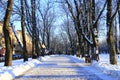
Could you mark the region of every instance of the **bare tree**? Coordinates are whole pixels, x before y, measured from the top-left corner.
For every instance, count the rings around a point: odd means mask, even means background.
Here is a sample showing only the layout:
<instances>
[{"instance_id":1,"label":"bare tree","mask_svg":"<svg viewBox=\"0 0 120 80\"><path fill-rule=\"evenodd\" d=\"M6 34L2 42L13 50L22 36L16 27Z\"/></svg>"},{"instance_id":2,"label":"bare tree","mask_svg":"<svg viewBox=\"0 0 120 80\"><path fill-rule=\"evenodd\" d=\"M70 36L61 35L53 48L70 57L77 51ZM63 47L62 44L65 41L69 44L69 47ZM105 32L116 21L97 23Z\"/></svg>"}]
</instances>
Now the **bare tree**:
<instances>
[{"instance_id":1,"label":"bare tree","mask_svg":"<svg viewBox=\"0 0 120 80\"><path fill-rule=\"evenodd\" d=\"M32 15L32 58L35 59L37 58L39 53L35 52L38 51L35 49L37 49L36 45L36 41L35 41L37 37L36 36L36 29L37 31L36 24L36 0L31 0L31 4L32 12L31 11Z\"/></svg>"},{"instance_id":2,"label":"bare tree","mask_svg":"<svg viewBox=\"0 0 120 80\"><path fill-rule=\"evenodd\" d=\"M117 5L117 6L114 13L112 15L112 10L113 12L112 7L112 0L107 0L107 39L108 47L110 55L110 64L117 64L116 57L115 43L115 41L113 35L113 22L115 15L116 15L118 10L119 10L120 0L118 0Z\"/></svg>"},{"instance_id":3,"label":"bare tree","mask_svg":"<svg viewBox=\"0 0 120 80\"><path fill-rule=\"evenodd\" d=\"M38 11L38 14L41 14L39 15L38 16L39 19L38 20L40 24L39 27L41 35L42 45L46 45L46 48L49 49L51 48L50 44L51 46L50 42L51 44L51 36L54 34L51 34L52 26L53 28L56 16L53 6L55 4L53 3L49 0L44 2L47 4L45 6L44 4L43 6L42 1L38 1L39 4L37 5L38 9L37 7ZM40 53L43 55L44 55L44 53Z\"/></svg>"},{"instance_id":4,"label":"bare tree","mask_svg":"<svg viewBox=\"0 0 120 80\"><path fill-rule=\"evenodd\" d=\"M11 66L12 64L12 50L11 41L10 34L9 25L10 17L12 10L12 8L13 0L9 0L8 3L5 15L4 20L3 30L4 34L5 41L6 51L5 60L5 64L3 65L7 66Z\"/></svg>"},{"instance_id":5,"label":"bare tree","mask_svg":"<svg viewBox=\"0 0 120 80\"><path fill-rule=\"evenodd\" d=\"M25 24L24 15L24 2L25 1L21 0L21 24L22 32L23 44L23 52L24 58L24 62L27 61L28 61L28 56L27 52L26 43L25 30L25 26L24 22Z\"/></svg>"},{"instance_id":6,"label":"bare tree","mask_svg":"<svg viewBox=\"0 0 120 80\"><path fill-rule=\"evenodd\" d=\"M75 52L75 47L76 43L75 40L76 42L76 37L73 37L77 35L76 34L72 20L70 23L70 20L66 19L68 20L64 20L64 24L63 22L61 29L62 27L61 31L62 29L61 34L64 33L63 35L60 35L64 37L65 35L66 34L68 36L66 36L67 38L63 39L65 38L62 39L66 41L65 44L70 46L66 46L69 50L69 54L74 54Z\"/></svg>"}]
</instances>

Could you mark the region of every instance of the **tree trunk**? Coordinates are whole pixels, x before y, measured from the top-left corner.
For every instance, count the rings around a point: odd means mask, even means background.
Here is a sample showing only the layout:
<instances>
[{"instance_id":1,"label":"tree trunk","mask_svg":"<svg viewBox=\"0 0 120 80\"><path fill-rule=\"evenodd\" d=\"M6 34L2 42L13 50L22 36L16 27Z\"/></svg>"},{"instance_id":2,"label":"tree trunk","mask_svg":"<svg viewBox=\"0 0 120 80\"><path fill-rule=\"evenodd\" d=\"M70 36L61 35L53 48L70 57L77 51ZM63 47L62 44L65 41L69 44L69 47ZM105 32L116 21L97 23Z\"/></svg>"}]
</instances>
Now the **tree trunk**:
<instances>
[{"instance_id":1,"label":"tree trunk","mask_svg":"<svg viewBox=\"0 0 120 80\"><path fill-rule=\"evenodd\" d=\"M25 31L25 27L24 22L25 24L24 17L24 6L23 2L24 4L23 0L21 0L21 24L22 32L23 44L23 52L24 58L24 62L27 61L28 61L28 56L27 51L26 44Z\"/></svg>"},{"instance_id":2,"label":"tree trunk","mask_svg":"<svg viewBox=\"0 0 120 80\"><path fill-rule=\"evenodd\" d=\"M77 47L76 45L77 49L77 56L80 57L81 55L81 47L79 46L83 45L81 43L81 36L79 30L78 31L77 26L75 26L76 31L77 35ZM77 25L75 23L74 21L74 25Z\"/></svg>"},{"instance_id":3,"label":"tree trunk","mask_svg":"<svg viewBox=\"0 0 120 80\"><path fill-rule=\"evenodd\" d=\"M46 45L45 44L45 38L46 28L45 19L43 19L43 25L44 25L42 38L42 44Z\"/></svg>"},{"instance_id":4,"label":"tree trunk","mask_svg":"<svg viewBox=\"0 0 120 80\"><path fill-rule=\"evenodd\" d=\"M108 47L110 55L110 64L117 64L116 57L115 43L113 35L113 22L111 16L112 18L112 0L107 0L107 29L108 27L107 34L107 39Z\"/></svg>"},{"instance_id":5,"label":"tree trunk","mask_svg":"<svg viewBox=\"0 0 120 80\"><path fill-rule=\"evenodd\" d=\"M12 10L12 8L13 0L8 0L8 3L5 15L4 20L3 30L4 34L5 42L6 49L5 60L5 64L3 65L7 66L11 66L12 64L12 50L11 41L10 34L9 25L10 17Z\"/></svg>"},{"instance_id":6,"label":"tree trunk","mask_svg":"<svg viewBox=\"0 0 120 80\"><path fill-rule=\"evenodd\" d=\"M98 54L99 50L98 52L98 34L97 23L95 23L96 16L95 18L96 14L95 16L95 0L92 0L92 23L93 27L92 25L92 30L93 34L92 32L93 40L94 45L93 43L95 51L95 52L93 53ZM96 28L93 28L94 27Z\"/></svg>"},{"instance_id":7,"label":"tree trunk","mask_svg":"<svg viewBox=\"0 0 120 80\"><path fill-rule=\"evenodd\" d=\"M77 38L76 49L76 56L79 57L80 57L80 48L78 39Z\"/></svg>"},{"instance_id":8,"label":"tree trunk","mask_svg":"<svg viewBox=\"0 0 120 80\"><path fill-rule=\"evenodd\" d=\"M36 30L36 34L35 43L35 48L37 49L35 49L37 56L38 57L39 57L40 49L41 44L40 43L39 36L39 32L40 31Z\"/></svg>"},{"instance_id":9,"label":"tree trunk","mask_svg":"<svg viewBox=\"0 0 120 80\"><path fill-rule=\"evenodd\" d=\"M84 40L82 44L83 48L83 57L87 56L86 55L86 41L83 39Z\"/></svg>"},{"instance_id":10,"label":"tree trunk","mask_svg":"<svg viewBox=\"0 0 120 80\"><path fill-rule=\"evenodd\" d=\"M95 23L96 18L95 15L96 17L95 12L95 0L91 0L90 8L91 6L90 15L90 26L91 24L90 28L92 36L93 45L91 47L92 51L92 55L96 55L94 59L95 60L97 60L98 62L99 58L98 51L99 53L98 48L98 34L97 23Z\"/></svg>"},{"instance_id":11,"label":"tree trunk","mask_svg":"<svg viewBox=\"0 0 120 80\"><path fill-rule=\"evenodd\" d=\"M36 2L35 4L36 0L31 0L32 12L32 58L35 59L37 58L37 54L35 48L36 50L36 46L35 42L36 38L35 40L36 36L36 18L35 14L36 8Z\"/></svg>"},{"instance_id":12,"label":"tree trunk","mask_svg":"<svg viewBox=\"0 0 120 80\"><path fill-rule=\"evenodd\" d=\"M88 16L87 5L87 1L85 0L83 1L84 7L83 5L84 9L84 14L82 14L86 16L85 17L82 22L84 23L82 23L84 26L83 31L84 29L85 35L86 33L88 38L90 35L91 34L88 34L89 30L88 23L89 25L88 20ZM82 46L84 46L83 51L85 57L88 56L86 57L90 56L89 50L90 50L88 46L90 46L89 43L88 44L85 40L85 38L83 38L84 45ZM90 39L91 38L89 38L89 39ZM86 49L87 49L87 50L86 51Z\"/></svg>"},{"instance_id":13,"label":"tree trunk","mask_svg":"<svg viewBox=\"0 0 120 80\"><path fill-rule=\"evenodd\" d=\"M47 47L49 50L50 46L50 34L48 30L47 29L46 35L47 33Z\"/></svg>"}]
</instances>

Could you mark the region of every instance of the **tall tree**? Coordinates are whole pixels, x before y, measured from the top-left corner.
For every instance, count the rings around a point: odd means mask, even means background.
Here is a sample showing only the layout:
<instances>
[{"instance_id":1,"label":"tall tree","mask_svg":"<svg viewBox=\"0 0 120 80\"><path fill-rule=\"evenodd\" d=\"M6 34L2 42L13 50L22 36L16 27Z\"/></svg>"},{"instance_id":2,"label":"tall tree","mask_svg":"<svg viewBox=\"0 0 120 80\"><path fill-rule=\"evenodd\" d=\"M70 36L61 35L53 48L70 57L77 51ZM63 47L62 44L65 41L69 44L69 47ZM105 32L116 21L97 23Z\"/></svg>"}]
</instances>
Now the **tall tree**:
<instances>
[{"instance_id":1,"label":"tall tree","mask_svg":"<svg viewBox=\"0 0 120 80\"><path fill-rule=\"evenodd\" d=\"M26 36L25 31L25 26L24 22L25 24L24 15L24 2L25 1L21 0L21 24L22 32L23 44L23 52L24 58L24 62L27 61L28 61L28 57L26 45L26 41L25 34Z\"/></svg>"},{"instance_id":2,"label":"tall tree","mask_svg":"<svg viewBox=\"0 0 120 80\"><path fill-rule=\"evenodd\" d=\"M42 44L46 45L46 46L49 50L50 46L50 42L51 34L51 30L53 26L53 24L55 21L55 12L53 8L54 3L53 3L49 0L44 2L47 4L45 5L40 3L43 1L39 1L39 2L38 6L37 4L39 13L37 14L40 14L39 18L41 22L41 26L39 26L42 30Z\"/></svg>"},{"instance_id":3,"label":"tall tree","mask_svg":"<svg viewBox=\"0 0 120 80\"><path fill-rule=\"evenodd\" d=\"M113 22L114 18L118 11L119 10L120 0L118 0L116 9L115 10L114 14L112 14L112 0L107 0L107 39L108 47L110 55L110 64L117 64L116 57L115 43L114 37L113 34Z\"/></svg>"},{"instance_id":4,"label":"tall tree","mask_svg":"<svg viewBox=\"0 0 120 80\"><path fill-rule=\"evenodd\" d=\"M80 17L81 13L81 9L79 9L81 4L81 1L80 0L78 1L74 0L71 2L69 0L65 0L65 2L67 5L67 7L71 15L72 19L74 23L75 29L78 36L77 35L78 40L77 38L78 42L77 48L78 52L77 50L78 54L79 55L80 55L82 51L81 52L82 39L81 30L80 26L81 28ZM71 3L75 3L73 5Z\"/></svg>"},{"instance_id":5,"label":"tall tree","mask_svg":"<svg viewBox=\"0 0 120 80\"><path fill-rule=\"evenodd\" d=\"M36 39L37 41L37 31L36 18L36 0L31 0L31 4L32 12L32 58L35 59L39 56L39 51L38 53L39 49L38 51L38 45Z\"/></svg>"},{"instance_id":6,"label":"tall tree","mask_svg":"<svg viewBox=\"0 0 120 80\"><path fill-rule=\"evenodd\" d=\"M12 10L12 5L14 0L8 0L8 3L5 15L4 20L3 30L4 34L5 42L6 49L5 60L5 64L3 65L7 66L11 66L12 64L12 48L10 35L10 31L9 27L10 17Z\"/></svg>"}]
</instances>

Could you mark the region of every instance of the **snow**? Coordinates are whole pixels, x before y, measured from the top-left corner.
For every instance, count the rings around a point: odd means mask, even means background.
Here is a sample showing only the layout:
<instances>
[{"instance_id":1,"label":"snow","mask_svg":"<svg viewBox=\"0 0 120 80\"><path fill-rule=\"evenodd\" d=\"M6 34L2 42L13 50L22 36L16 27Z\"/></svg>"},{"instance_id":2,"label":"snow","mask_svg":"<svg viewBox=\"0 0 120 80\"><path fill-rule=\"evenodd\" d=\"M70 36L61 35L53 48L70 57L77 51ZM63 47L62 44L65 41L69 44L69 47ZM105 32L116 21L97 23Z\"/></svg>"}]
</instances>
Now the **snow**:
<instances>
[{"instance_id":1,"label":"snow","mask_svg":"<svg viewBox=\"0 0 120 80\"><path fill-rule=\"evenodd\" d=\"M93 73L101 78L101 79L106 80L119 80L120 78L120 57L117 56L117 58L116 56L118 64L117 65L113 65L109 64L109 55L107 54L100 54L100 60L99 62L93 61L93 63L92 64L88 64L84 63L84 58L78 58L75 56L71 56L71 60L72 60L85 69L90 73ZM41 61L47 60L51 58L51 56L47 56L43 57L39 59L28 59L30 60L24 63L23 60L23 59L13 61L13 66L8 67L4 67L4 63L2 61L0 64L0 80L11 80L18 76L25 74L25 72L31 69L32 68L34 68L38 66L38 65L44 63ZM61 63L58 63L58 65L72 65L69 63L65 64ZM77 64L72 64L73 66ZM48 66L48 64L43 64L46 65ZM54 56L56 55L52 55L52 57ZM65 56L68 57L70 56ZM64 71L66 71L65 69ZM88 66L85 66L86 65ZM34 75L34 72L33 73Z\"/></svg>"},{"instance_id":2,"label":"snow","mask_svg":"<svg viewBox=\"0 0 120 80\"><path fill-rule=\"evenodd\" d=\"M117 65L111 65L109 61L109 54L100 54L100 61L99 62L93 61L93 62L90 66L84 67L88 70L89 70L97 75L102 78L104 79L102 80L115 80L113 79L118 80L120 79L120 59L119 55L116 56L118 64L117 62ZM107 75L111 78L107 79L108 77L106 79L104 75ZM99 73L97 72L103 73L101 75L96 73ZM84 57L83 59L79 59L79 61L84 60Z\"/></svg>"},{"instance_id":3,"label":"snow","mask_svg":"<svg viewBox=\"0 0 120 80\"><path fill-rule=\"evenodd\" d=\"M11 26L14 33L14 34L19 42L20 45L23 49L23 45L20 39L19 38L17 33L15 29L15 25L14 27L12 23L12 26Z\"/></svg>"},{"instance_id":4,"label":"snow","mask_svg":"<svg viewBox=\"0 0 120 80\"><path fill-rule=\"evenodd\" d=\"M7 67L2 67L2 65L5 63L1 63L0 66L1 64L0 68L1 66L0 70L0 80L11 80L15 78L17 76L19 76L23 74L30 69L38 65L39 63L40 65L40 61L36 59L31 60L27 62L23 63L23 60L22 59L20 60L13 61L14 65L13 63L13 66Z\"/></svg>"},{"instance_id":5,"label":"snow","mask_svg":"<svg viewBox=\"0 0 120 80\"><path fill-rule=\"evenodd\" d=\"M87 37L83 31L82 30L82 34L85 39L92 45L93 45L93 42Z\"/></svg>"}]
</instances>

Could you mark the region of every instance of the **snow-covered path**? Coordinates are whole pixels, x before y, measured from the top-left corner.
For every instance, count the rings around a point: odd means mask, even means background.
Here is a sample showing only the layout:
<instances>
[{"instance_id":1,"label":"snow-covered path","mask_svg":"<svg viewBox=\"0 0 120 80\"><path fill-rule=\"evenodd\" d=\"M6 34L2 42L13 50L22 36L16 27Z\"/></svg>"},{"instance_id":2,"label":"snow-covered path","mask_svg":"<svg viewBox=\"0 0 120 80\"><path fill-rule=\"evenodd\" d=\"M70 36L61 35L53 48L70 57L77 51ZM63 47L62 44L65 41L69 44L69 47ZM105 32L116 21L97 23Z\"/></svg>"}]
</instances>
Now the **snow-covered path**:
<instances>
[{"instance_id":1,"label":"snow-covered path","mask_svg":"<svg viewBox=\"0 0 120 80\"><path fill-rule=\"evenodd\" d=\"M73 58L74 57L68 56L70 57L66 56L51 56L46 59L43 59L41 64L40 64L36 67L32 69L25 73L25 75L18 77L15 79L13 80L103 80L101 79L93 73L90 73L88 70L84 69L84 66L88 66L86 64L82 62L80 63L76 63Z\"/></svg>"}]
</instances>

